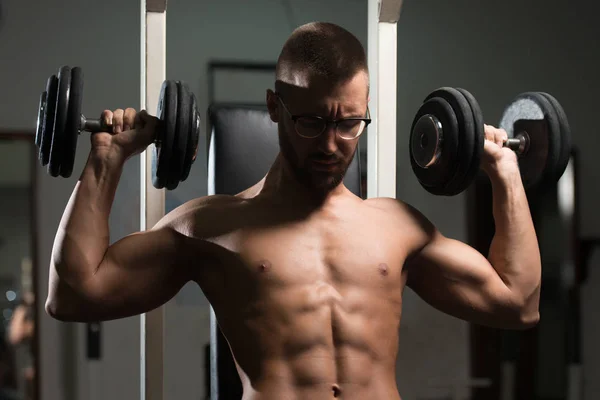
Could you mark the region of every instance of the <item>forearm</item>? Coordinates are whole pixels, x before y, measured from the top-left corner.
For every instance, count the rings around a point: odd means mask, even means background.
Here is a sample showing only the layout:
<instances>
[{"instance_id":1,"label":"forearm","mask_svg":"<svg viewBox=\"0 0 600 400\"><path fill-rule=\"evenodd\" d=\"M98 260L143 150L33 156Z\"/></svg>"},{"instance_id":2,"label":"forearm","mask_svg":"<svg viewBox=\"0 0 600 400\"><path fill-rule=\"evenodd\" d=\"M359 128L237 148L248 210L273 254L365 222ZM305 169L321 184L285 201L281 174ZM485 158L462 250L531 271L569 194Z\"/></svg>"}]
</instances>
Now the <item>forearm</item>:
<instances>
[{"instance_id":1,"label":"forearm","mask_svg":"<svg viewBox=\"0 0 600 400\"><path fill-rule=\"evenodd\" d=\"M516 295L518 300L532 305L537 308L541 275L541 262L538 242L527 199L518 169L513 170L493 171L489 174L492 183L493 199L493 213L495 224L495 234L492 241L488 257L489 261L510 290Z\"/></svg>"},{"instance_id":2,"label":"forearm","mask_svg":"<svg viewBox=\"0 0 600 400\"><path fill-rule=\"evenodd\" d=\"M81 282L93 274L102 260L109 245L109 216L123 166L124 161L115 155L108 157L92 151L67 205L58 228L54 243L51 261L51 278L54 273L63 280L71 284Z\"/></svg>"}]
</instances>

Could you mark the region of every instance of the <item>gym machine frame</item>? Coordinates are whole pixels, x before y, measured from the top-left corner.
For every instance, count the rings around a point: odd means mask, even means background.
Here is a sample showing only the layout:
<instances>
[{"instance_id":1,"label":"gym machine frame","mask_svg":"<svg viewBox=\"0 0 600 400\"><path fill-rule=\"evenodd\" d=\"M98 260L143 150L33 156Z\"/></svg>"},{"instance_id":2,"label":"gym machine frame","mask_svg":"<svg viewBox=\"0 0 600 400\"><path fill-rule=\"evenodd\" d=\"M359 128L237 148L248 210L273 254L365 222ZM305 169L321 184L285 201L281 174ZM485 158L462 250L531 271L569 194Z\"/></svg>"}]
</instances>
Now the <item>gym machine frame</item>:
<instances>
[{"instance_id":1,"label":"gym machine frame","mask_svg":"<svg viewBox=\"0 0 600 400\"><path fill-rule=\"evenodd\" d=\"M211 105L217 101L216 76L217 71L233 71L242 72L275 73L276 67L276 63L245 62L241 61L228 61L214 60L209 62L207 66L208 82L208 104Z\"/></svg>"},{"instance_id":2,"label":"gym machine frame","mask_svg":"<svg viewBox=\"0 0 600 400\"><path fill-rule=\"evenodd\" d=\"M141 28L140 89L140 109L156 110L160 93L160 87L166 76L166 16L167 0L141 0ZM163 370L164 366L164 305L140 316L140 400L162 400L164 396ZM165 215L165 189L155 189L152 184L152 154L155 150L153 144L140 155L140 191L141 195L140 210L140 230L144 231L156 224Z\"/></svg>"},{"instance_id":3,"label":"gym machine frame","mask_svg":"<svg viewBox=\"0 0 600 400\"><path fill-rule=\"evenodd\" d=\"M367 164L367 197L396 197L396 168L397 82L397 24L400 17L403 0L368 0L368 64L370 75L370 107L372 122L368 127Z\"/></svg>"},{"instance_id":4,"label":"gym machine frame","mask_svg":"<svg viewBox=\"0 0 600 400\"><path fill-rule=\"evenodd\" d=\"M275 74L276 68L276 63L258 62L231 61L221 60L213 60L208 62L207 69L208 101L209 107L214 104L229 103L228 101L222 102L217 100L217 95L216 76L218 71L232 71L249 73L253 72L260 73L271 73ZM210 123L210 118L206 118L206 132L212 132L212 127ZM264 103L252 103L244 102L244 105L249 106L264 107ZM210 133L206 137L206 148L208 153L210 146ZM208 195L212 194L210 188ZM211 318L214 317L211 310Z\"/></svg>"}]
</instances>

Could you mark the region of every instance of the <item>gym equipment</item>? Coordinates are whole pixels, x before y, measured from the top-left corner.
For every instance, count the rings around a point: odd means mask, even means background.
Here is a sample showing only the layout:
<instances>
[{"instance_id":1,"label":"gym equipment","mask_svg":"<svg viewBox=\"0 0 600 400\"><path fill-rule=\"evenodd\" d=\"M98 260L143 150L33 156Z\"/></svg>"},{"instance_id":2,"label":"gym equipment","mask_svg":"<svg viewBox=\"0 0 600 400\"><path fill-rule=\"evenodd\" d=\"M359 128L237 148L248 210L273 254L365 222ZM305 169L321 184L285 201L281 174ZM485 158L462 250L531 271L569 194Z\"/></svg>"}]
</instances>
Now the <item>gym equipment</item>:
<instances>
[{"instance_id":1,"label":"gym equipment","mask_svg":"<svg viewBox=\"0 0 600 400\"><path fill-rule=\"evenodd\" d=\"M371 88L369 106L371 115L375 116L368 128L367 143L367 198L390 197L394 199L397 195L397 174L396 170L397 158L397 125L398 101L397 97L398 63L398 24L403 6L407 2L400 0L367 0L367 51L370 87Z\"/></svg>"},{"instance_id":2,"label":"gym equipment","mask_svg":"<svg viewBox=\"0 0 600 400\"><path fill-rule=\"evenodd\" d=\"M463 192L473 181L479 171L485 138L483 114L474 96L463 88L441 87L427 96L417 112L412 124L409 147L411 166L421 185L429 192L436 195L453 196ZM525 188L543 187L556 183L565 171L571 151L570 129L566 115L559 102L549 94L542 92L528 92L518 95L505 109L498 127L506 130L509 139L503 144L517 153L520 171Z\"/></svg>"},{"instance_id":3,"label":"gym equipment","mask_svg":"<svg viewBox=\"0 0 600 400\"><path fill-rule=\"evenodd\" d=\"M506 130L511 141L524 143L528 150L519 160L521 174L525 187L544 186L556 183L563 174L567 166L571 153L571 138L569 124L565 113L559 102L550 94L542 92L528 92L518 95L505 109L499 124L500 128Z\"/></svg>"},{"instance_id":4,"label":"gym equipment","mask_svg":"<svg viewBox=\"0 0 600 400\"><path fill-rule=\"evenodd\" d=\"M80 67L61 66L57 75L53 75L48 78L45 91L40 96L35 144L39 147L39 159L43 167L47 165L48 173L54 177L61 176L67 178L72 174L78 137L83 130L93 134L99 132L112 132L112 126L107 126L101 119L89 119L81 114L83 94L83 73ZM156 150L153 154L152 167L154 188L172 190L188 177L192 165L195 160L200 128L200 115L198 111L195 96L184 82L165 80L162 85L157 109L158 126L154 143Z\"/></svg>"}]
</instances>

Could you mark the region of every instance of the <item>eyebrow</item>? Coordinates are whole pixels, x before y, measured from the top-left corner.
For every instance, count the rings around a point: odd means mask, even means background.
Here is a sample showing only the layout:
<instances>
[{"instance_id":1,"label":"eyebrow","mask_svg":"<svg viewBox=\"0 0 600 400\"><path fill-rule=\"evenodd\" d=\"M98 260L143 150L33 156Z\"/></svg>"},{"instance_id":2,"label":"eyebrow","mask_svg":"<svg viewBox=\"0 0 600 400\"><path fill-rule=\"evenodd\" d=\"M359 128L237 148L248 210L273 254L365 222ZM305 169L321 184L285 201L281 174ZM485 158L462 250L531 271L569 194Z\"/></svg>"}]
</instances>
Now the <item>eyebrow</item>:
<instances>
[{"instance_id":1,"label":"eyebrow","mask_svg":"<svg viewBox=\"0 0 600 400\"><path fill-rule=\"evenodd\" d=\"M366 108L364 112L364 113L359 112L357 111L353 108L351 108L351 112L348 113L348 115L343 115L339 118L336 118L336 120L353 119L359 119L366 118L367 113ZM317 111L318 112L309 112L299 113L296 115L301 116L308 117L312 117L316 116L322 118L329 119L329 115L325 116L321 113Z\"/></svg>"}]
</instances>

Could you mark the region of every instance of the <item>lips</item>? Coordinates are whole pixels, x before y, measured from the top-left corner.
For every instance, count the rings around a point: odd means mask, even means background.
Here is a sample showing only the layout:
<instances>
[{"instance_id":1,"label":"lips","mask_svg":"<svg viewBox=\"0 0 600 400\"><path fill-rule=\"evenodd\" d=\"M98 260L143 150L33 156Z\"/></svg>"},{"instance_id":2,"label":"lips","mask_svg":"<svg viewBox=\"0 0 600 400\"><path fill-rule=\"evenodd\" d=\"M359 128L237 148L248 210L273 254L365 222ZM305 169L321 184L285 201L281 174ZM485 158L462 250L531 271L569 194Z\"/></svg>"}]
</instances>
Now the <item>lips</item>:
<instances>
[{"instance_id":1,"label":"lips","mask_svg":"<svg viewBox=\"0 0 600 400\"><path fill-rule=\"evenodd\" d=\"M337 161L333 161L317 160L313 160L314 163L326 165L334 165L340 163Z\"/></svg>"},{"instance_id":2,"label":"lips","mask_svg":"<svg viewBox=\"0 0 600 400\"><path fill-rule=\"evenodd\" d=\"M319 170L328 171L334 170L338 167L340 163L339 161L331 160L312 160L312 163L315 169Z\"/></svg>"}]
</instances>

